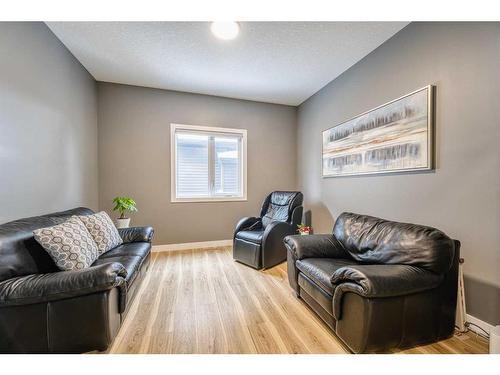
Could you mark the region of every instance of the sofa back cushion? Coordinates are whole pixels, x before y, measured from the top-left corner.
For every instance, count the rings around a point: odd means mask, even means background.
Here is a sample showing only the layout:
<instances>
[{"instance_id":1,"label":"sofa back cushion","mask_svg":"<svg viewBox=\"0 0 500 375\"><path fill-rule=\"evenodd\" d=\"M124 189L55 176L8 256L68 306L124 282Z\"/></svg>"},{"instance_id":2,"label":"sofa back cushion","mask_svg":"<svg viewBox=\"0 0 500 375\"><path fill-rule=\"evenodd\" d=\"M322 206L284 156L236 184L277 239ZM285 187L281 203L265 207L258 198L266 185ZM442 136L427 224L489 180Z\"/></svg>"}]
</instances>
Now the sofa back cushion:
<instances>
[{"instance_id":1,"label":"sofa back cushion","mask_svg":"<svg viewBox=\"0 0 500 375\"><path fill-rule=\"evenodd\" d=\"M400 264L416 266L437 273L445 273L450 269L455 252L454 241L442 232L434 228L420 225L390 221L370 216L351 213L342 213L335 222L333 231L334 235L355 260L362 263L381 264Z\"/></svg>"},{"instance_id":2,"label":"sofa back cushion","mask_svg":"<svg viewBox=\"0 0 500 375\"><path fill-rule=\"evenodd\" d=\"M23 276L36 273L46 273L60 271L50 256L34 238L33 231L37 229L62 223L68 219L73 215L84 215L93 214L93 211L87 208L81 207L71 210L33 217L21 219L0 225L0 281L14 277Z\"/></svg>"},{"instance_id":3,"label":"sofa back cushion","mask_svg":"<svg viewBox=\"0 0 500 375\"><path fill-rule=\"evenodd\" d=\"M261 211L262 224L264 228L271 222L276 221L290 222L293 209L298 206L302 205L303 196L301 192L285 191L274 191L266 199L263 204Z\"/></svg>"}]
</instances>

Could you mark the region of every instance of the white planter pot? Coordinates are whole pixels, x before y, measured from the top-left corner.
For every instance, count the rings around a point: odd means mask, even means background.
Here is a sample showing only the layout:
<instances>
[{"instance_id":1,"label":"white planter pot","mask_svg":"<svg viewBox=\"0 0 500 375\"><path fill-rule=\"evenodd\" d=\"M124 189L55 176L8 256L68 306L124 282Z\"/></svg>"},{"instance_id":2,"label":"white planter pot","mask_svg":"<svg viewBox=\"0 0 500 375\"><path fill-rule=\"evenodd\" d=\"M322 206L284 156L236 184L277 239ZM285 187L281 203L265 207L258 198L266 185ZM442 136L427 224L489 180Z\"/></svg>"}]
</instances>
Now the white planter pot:
<instances>
[{"instance_id":1,"label":"white planter pot","mask_svg":"<svg viewBox=\"0 0 500 375\"><path fill-rule=\"evenodd\" d=\"M309 232L300 232L300 235L309 235Z\"/></svg>"},{"instance_id":2,"label":"white planter pot","mask_svg":"<svg viewBox=\"0 0 500 375\"><path fill-rule=\"evenodd\" d=\"M130 223L130 218L121 219L119 218L117 219L116 220L116 227L119 228L128 228Z\"/></svg>"}]
</instances>

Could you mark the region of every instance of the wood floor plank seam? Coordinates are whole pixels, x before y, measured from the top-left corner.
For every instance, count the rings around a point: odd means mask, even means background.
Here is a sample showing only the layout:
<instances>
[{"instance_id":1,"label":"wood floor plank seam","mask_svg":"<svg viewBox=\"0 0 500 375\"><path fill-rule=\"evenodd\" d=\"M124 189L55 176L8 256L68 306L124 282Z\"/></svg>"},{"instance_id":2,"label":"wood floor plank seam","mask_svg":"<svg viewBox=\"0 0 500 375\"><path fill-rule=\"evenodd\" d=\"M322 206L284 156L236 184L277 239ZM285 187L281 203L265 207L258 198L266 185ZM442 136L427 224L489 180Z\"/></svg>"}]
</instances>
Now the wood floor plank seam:
<instances>
[{"instance_id":1,"label":"wood floor plank seam","mask_svg":"<svg viewBox=\"0 0 500 375\"><path fill-rule=\"evenodd\" d=\"M217 304L214 286L213 285L209 276L209 272L207 270L207 280L208 288L210 292L211 299L216 311L216 315L218 319L218 327L220 327L221 334L223 338L224 346L223 345L224 351L222 352L229 352L228 343L228 338L224 330L223 325L223 318L220 310ZM205 251L203 254L203 259L205 268L208 269L208 255Z\"/></svg>"},{"instance_id":2,"label":"wood floor plank seam","mask_svg":"<svg viewBox=\"0 0 500 375\"><path fill-rule=\"evenodd\" d=\"M215 276L212 268L210 267L209 275L210 275L215 296L215 300L221 317L223 329L227 339L227 347L228 353L239 352L240 349L244 353L249 353L256 354L257 352L253 341L250 335L240 320L238 314L232 315L228 309L229 305L229 302L224 300L226 294L224 290L220 289L221 283L218 279L219 273ZM235 321L240 330L232 331L237 327L229 327L232 329L227 329L229 324L234 323ZM244 340L248 344L246 348L241 346L242 342L239 338L240 335L243 335ZM213 257L216 252L221 250L215 250L209 255ZM235 351L232 345L238 345L234 347L239 349Z\"/></svg>"},{"instance_id":3,"label":"wood floor plank seam","mask_svg":"<svg viewBox=\"0 0 500 375\"><path fill-rule=\"evenodd\" d=\"M152 336L153 324L159 313L160 300L164 292L164 288L159 288L157 292L157 297L155 298L153 306L151 307L151 311L154 312L150 319L148 321L144 332L144 336L139 349L140 353L146 353L150 345L150 340L146 341L147 338ZM166 279L169 262L168 264L168 256L165 264L165 268L161 275L160 281L159 285L163 285L164 280Z\"/></svg>"},{"instance_id":4,"label":"wood floor plank seam","mask_svg":"<svg viewBox=\"0 0 500 375\"><path fill-rule=\"evenodd\" d=\"M193 257L193 297L195 302L194 309L194 316L196 331L196 352L201 354L216 353L222 350L220 346L221 344L223 349L226 345L219 314L216 307L210 298L207 297L211 295L208 283L207 275L206 271L204 254L193 249L192 253Z\"/></svg>"},{"instance_id":5,"label":"wood floor plank seam","mask_svg":"<svg viewBox=\"0 0 500 375\"><path fill-rule=\"evenodd\" d=\"M305 342L304 343L299 332L294 328L293 322L289 322L285 315L280 312L278 304L271 299L271 304L275 307L280 319L283 321L289 331L293 333L294 337L300 342L305 349L306 353L310 353ZM236 270L242 280L245 280L245 277L243 276L241 266L238 267L236 262L232 262L233 266ZM283 342L283 339L280 334L278 329L275 326L275 331L278 336ZM249 292L255 299L257 296L249 290ZM262 290L258 290L257 292L259 296L262 296L261 291ZM286 350L286 353L290 353L290 351ZM258 272L257 270L252 272ZM270 314L268 310L267 314ZM293 355L293 350L292 353Z\"/></svg>"},{"instance_id":6,"label":"wood floor plank seam","mask_svg":"<svg viewBox=\"0 0 500 375\"><path fill-rule=\"evenodd\" d=\"M252 342L255 353L259 353L258 352L257 346L245 320L245 313L240 300L237 296L232 288L230 283L228 282L226 274L220 271L221 279L226 286L228 292L232 297L235 306L237 310L237 318L243 330L246 339ZM214 253L214 257L217 259L215 263L219 265L219 270L223 271L219 264L217 255L220 250L219 250Z\"/></svg>"},{"instance_id":7,"label":"wood floor plank seam","mask_svg":"<svg viewBox=\"0 0 500 375\"><path fill-rule=\"evenodd\" d=\"M178 274L176 286L176 292L174 293L173 304L171 308L171 312L168 327L167 346L169 354L175 353L186 354L179 346L181 343L174 341L173 336L175 335L176 331L175 321L178 316L176 313L177 308L182 302L179 298L182 293L182 283L185 276L182 265L182 256L186 254L184 252L180 254L180 258L178 261ZM180 300L181 303L176 302Z\"/></svg>"},{"instance_id":8,"label":"wood floor plank seam","mask_svg":"<svg viewBox=\"0 0 500 375\"><path fill-rule=\"evenodd\" d=\"M149 340L147 351L149 353L173 353L172 344L173 346L173 338L172 338L174 326L173 321L180 287L182 266L180 257L171 257L170 254L159 254L157 259L172 267L165 267L160 278L163 282L156 286L157 293L156 298L159 303L159 310L164 314L159 314L150 317L152 324L152 335ZM159 298L160 290L165 291L164 298Z\"/></svg>"},{"instance_id":9,"label":"wood floor plank seam","mask_svg":"<svg viewBox=\"0 0 500 375\"><path fill-rule=\"evenodd\" d=\"M271 321L266 313L262 307L257 295L251 294L248 288L244 279L239 276L237 272L235 272L244 288L248 296L248 298L252 300L253 304L256 308L258 313L262 318L265 325L270 331L270 337L279 339L273 341L278 341L277 344L279 348L281 353L287 353L288 351L285 344L283 340L279 334L277 329ZM228 285L231 288L235 287L227 279L227 275L224 275ZM222 261L219 253L217 256L220 265L224 262ZM254 344L257 346L254 340Z\"/></svg>"}]
</instances>

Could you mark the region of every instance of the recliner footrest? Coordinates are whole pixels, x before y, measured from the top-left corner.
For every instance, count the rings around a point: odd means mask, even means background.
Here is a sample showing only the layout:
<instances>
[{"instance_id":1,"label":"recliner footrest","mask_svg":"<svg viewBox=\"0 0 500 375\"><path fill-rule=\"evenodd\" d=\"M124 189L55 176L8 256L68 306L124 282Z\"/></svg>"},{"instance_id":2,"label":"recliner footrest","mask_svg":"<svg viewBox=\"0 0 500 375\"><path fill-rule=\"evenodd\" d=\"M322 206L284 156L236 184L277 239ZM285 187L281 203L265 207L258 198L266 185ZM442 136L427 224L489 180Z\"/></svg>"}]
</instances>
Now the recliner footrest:
<instances>
[{"instance_id":1,"label":"recliner footrest","mask_svg":"<svg viewBox=\"0 0 500 375\"><path fill-rule=\"evenodd\" d=\"M233 251L233 259L237 261L252 267L258 269L262 268L261 261L261 249L260 244L256 244L251 242L235 238L234 242Z\"/></svg>"}]
</instances>

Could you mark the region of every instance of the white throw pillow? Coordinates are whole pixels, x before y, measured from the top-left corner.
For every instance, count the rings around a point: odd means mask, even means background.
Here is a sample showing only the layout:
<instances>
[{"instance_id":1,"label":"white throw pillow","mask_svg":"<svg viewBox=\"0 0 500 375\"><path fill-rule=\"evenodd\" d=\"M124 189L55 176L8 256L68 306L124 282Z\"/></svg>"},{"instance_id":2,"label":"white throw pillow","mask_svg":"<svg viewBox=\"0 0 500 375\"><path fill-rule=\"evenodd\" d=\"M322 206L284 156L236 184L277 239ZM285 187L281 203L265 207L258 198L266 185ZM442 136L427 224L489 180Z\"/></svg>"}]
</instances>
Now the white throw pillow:
<instances>
[{"instance_id":1,"label":"white throw pillow","mask_svg":"<svg viewBox=\"0 0 500 375\"><path fill-rule=\"evenodd\" d=\"M84 224L97 245L98 249L100 255L110 250L123 243L123 241L115 225L107 213L103 211L92 215L85 215L77 216Z\"/></svg>"},{"instance_id":2,"label":"white throw pillow","mask_svg":"<svg viewBox=\"0 0 500 375\"><path fill-rule=\"evenodd\" d=\"M35 239L49 254L61 270L72 270L88 268L99 256L97 245L81 220L76 217L72 217L61 224L45 228L38 229L33 232Z\"/></svg>"}]
</instances>

